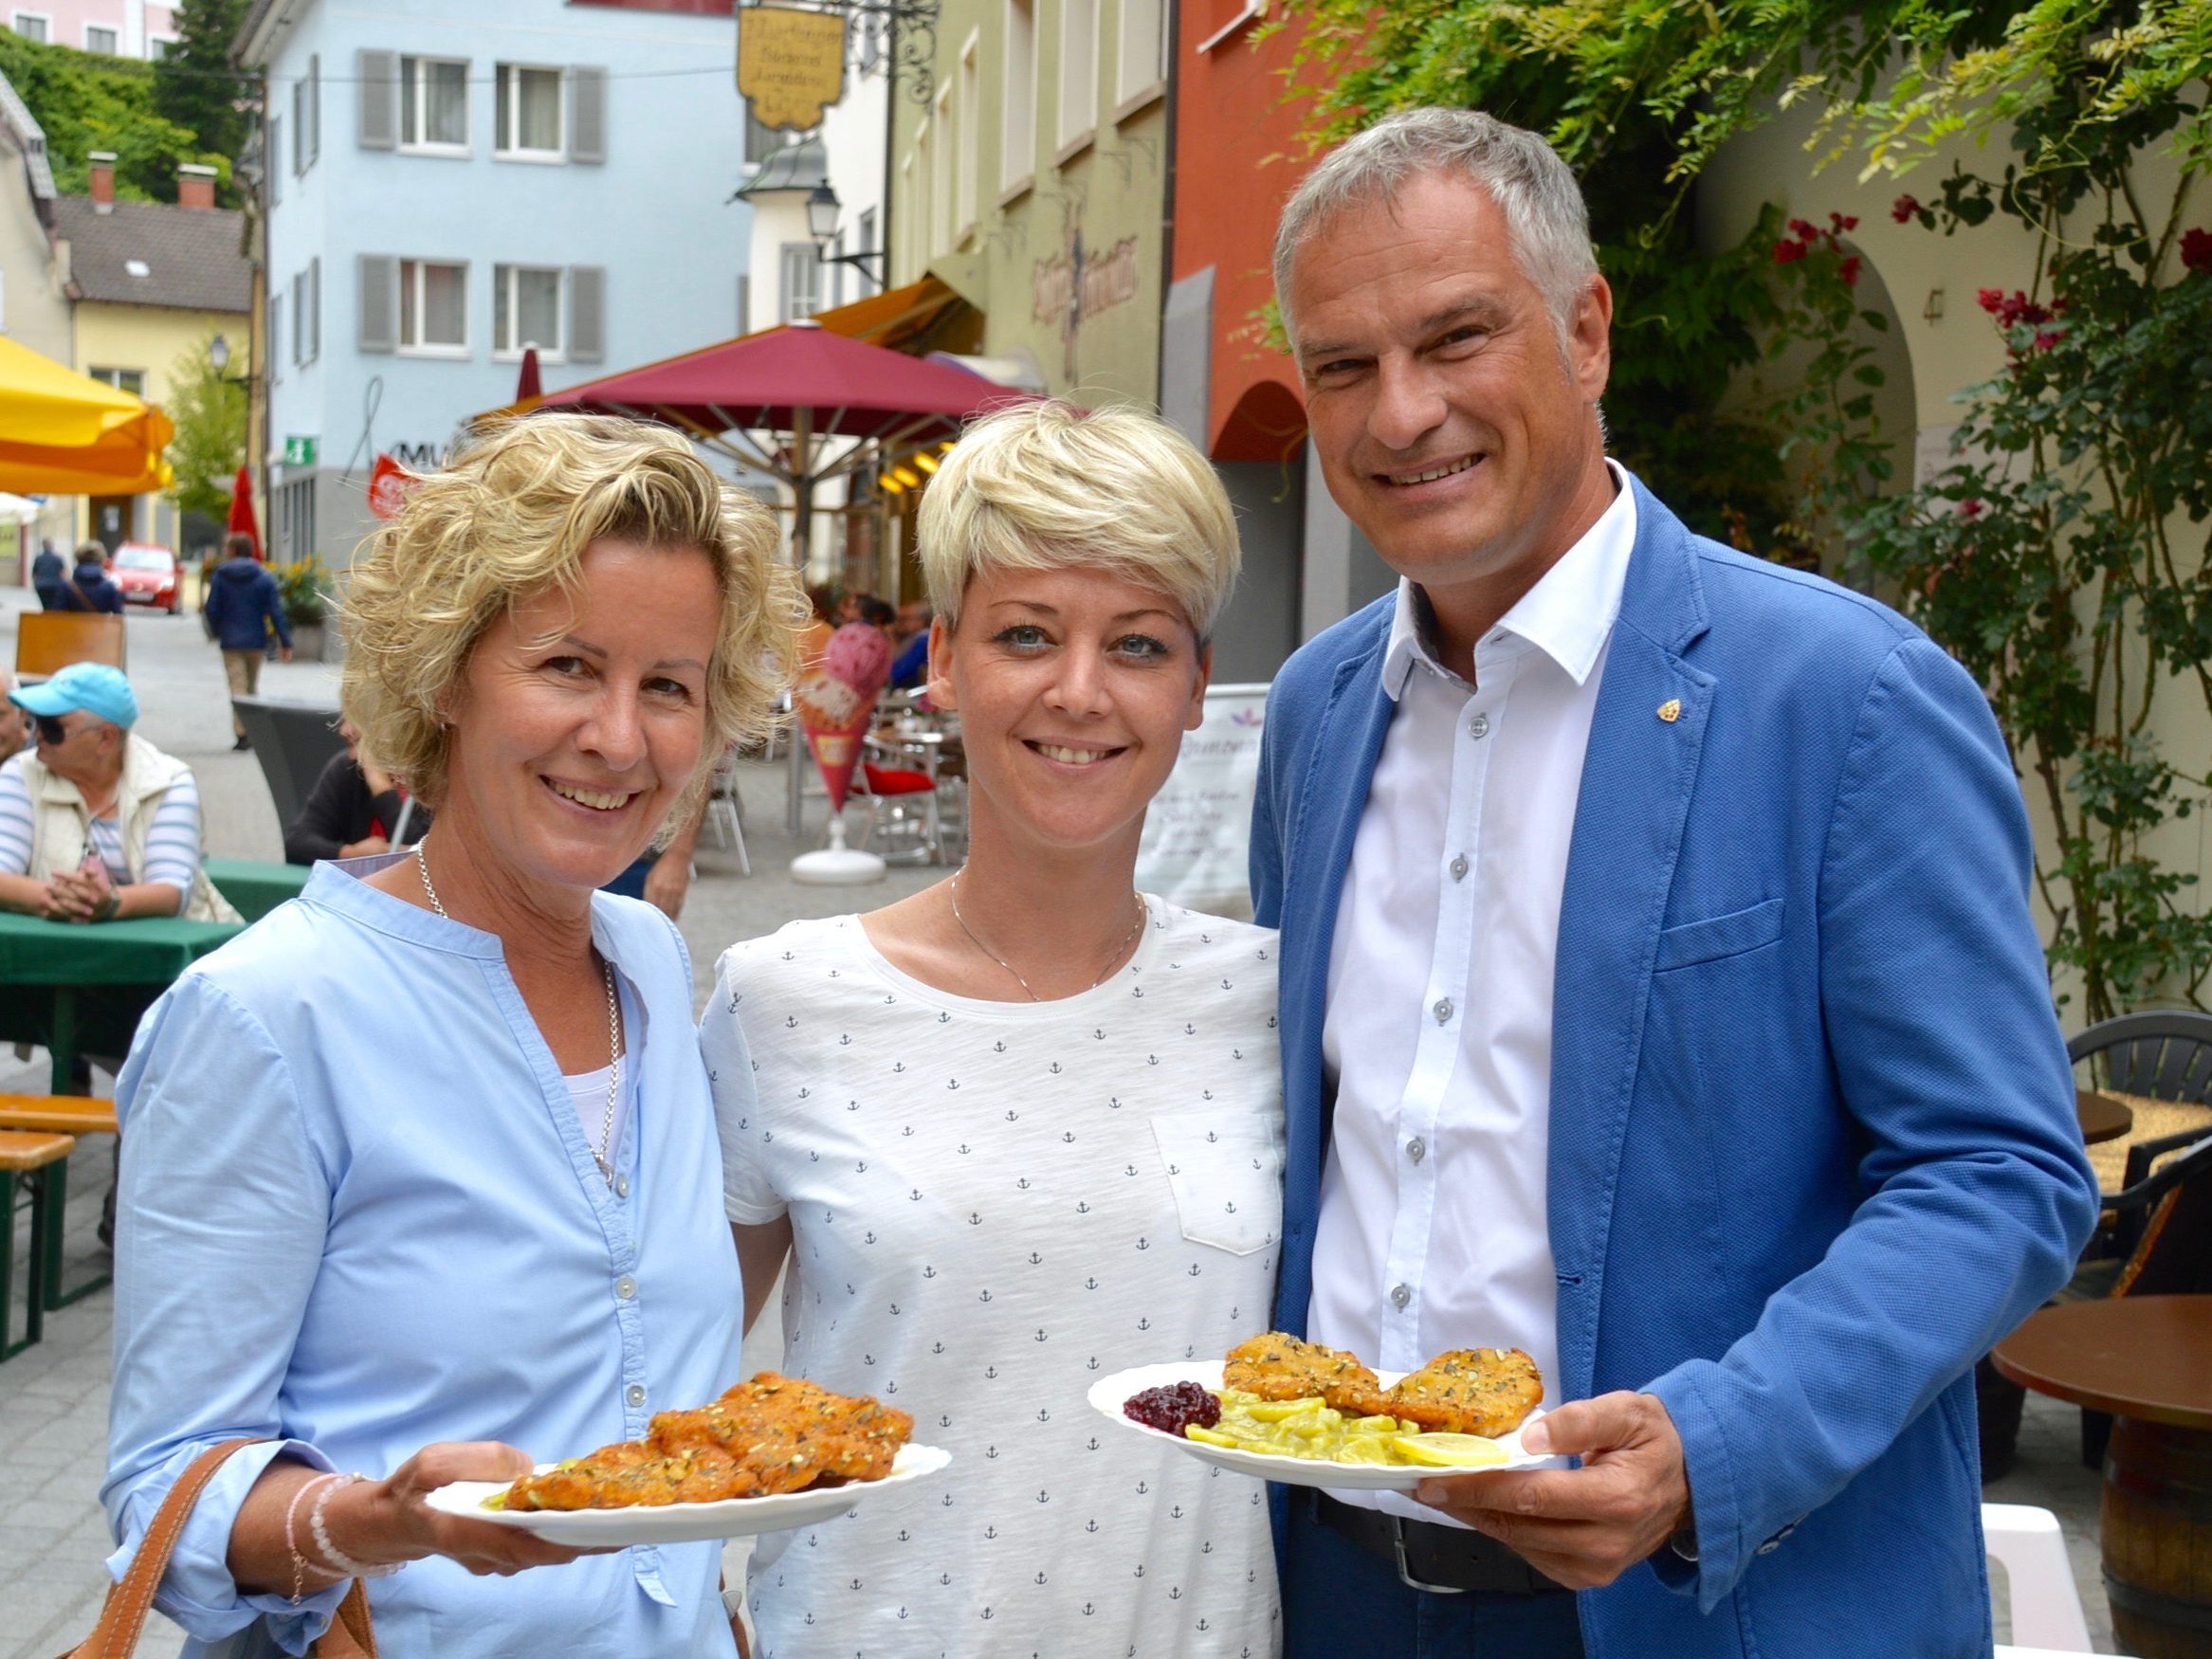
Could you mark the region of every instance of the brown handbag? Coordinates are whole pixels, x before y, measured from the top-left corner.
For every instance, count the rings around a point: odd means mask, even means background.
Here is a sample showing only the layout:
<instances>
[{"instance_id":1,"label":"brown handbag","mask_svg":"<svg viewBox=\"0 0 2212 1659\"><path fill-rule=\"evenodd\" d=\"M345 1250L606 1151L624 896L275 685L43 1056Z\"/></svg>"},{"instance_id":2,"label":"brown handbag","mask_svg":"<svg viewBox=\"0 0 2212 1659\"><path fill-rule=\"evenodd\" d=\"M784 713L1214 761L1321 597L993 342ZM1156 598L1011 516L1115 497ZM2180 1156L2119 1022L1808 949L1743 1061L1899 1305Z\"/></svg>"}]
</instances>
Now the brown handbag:
<instances>
[{"instance_id":1,"label":"brown handbag","mask_svg":"<svg viewBox=\"0 0 2212 1659\"><path fill-rule=\"evenodd\" d=\"M174 1544L203 1489L224 1462L257 1440L243 1438L219 1445L197 1456L166 1496L123 1579L110 1588L96 1630L83 1643L61 1655L59 1659L127 1659L134 1653ZM332 1625L311 1650L320 1659L377 1659L369 1607L361 1581L353 1580Z\"/></svg>"}]
</instances>

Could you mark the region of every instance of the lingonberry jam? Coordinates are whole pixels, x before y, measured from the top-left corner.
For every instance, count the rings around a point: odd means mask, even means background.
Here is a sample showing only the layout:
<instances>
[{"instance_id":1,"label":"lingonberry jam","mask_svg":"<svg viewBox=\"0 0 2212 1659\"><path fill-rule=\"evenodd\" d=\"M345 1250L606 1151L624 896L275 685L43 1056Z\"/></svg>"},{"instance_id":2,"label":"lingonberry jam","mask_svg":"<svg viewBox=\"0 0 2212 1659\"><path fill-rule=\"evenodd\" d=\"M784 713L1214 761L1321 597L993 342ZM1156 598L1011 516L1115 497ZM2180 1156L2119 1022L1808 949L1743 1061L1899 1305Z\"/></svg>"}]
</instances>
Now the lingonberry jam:
<instances>
[{"instance_id":1,"label":"lingonberry jam","mask_svg":"<svg viewBox=\"0 0 2212 1659\"><path fill-rule=\"evenodd\" d=\"M1124 1401L1124 1413L1134 1421L1180 1437L1190 1424L1211 1428L1220 1422L1220 1401L1198 1383L1187 1380L1143 1391Z\"/></svg>"}]
</instances>

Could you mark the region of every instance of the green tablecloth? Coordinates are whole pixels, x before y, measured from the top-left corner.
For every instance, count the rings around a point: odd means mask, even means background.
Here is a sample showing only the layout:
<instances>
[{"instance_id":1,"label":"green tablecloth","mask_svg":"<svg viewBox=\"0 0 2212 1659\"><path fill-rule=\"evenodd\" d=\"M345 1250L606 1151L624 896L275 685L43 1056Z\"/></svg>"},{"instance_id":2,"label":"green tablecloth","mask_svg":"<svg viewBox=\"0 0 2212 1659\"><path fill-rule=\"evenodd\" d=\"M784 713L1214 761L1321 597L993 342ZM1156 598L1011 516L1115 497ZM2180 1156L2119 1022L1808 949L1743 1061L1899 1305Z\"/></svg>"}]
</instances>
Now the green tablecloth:
<instances>
[{"instance_id":1,"label":"green tablecloth","mask_svg":"<svg viewBox=\"0 0 2212 1659\"><path fill-rule=\"evenodd\" d=\"M72 1063L79 1052L118 1056L125 1050L138 1017L189 965L242 931L238 925L152 918L86 924L62 923L9 912L0 913L0 1040L38 1043L50 1050L53 1093L68 1092Z\"/></svg>"},{"instance_id":2,"label":"green tablecloth","mask_svg":"<svg viewBox=\"0 0 2212 1659\"><path fill-rule=\"evenodd\" d=\"M249 923L259 920L283 902L299 895L310 873L310 866L240 860L207 859L203 868L214 885Z\"/></svg>"}]
</instances>

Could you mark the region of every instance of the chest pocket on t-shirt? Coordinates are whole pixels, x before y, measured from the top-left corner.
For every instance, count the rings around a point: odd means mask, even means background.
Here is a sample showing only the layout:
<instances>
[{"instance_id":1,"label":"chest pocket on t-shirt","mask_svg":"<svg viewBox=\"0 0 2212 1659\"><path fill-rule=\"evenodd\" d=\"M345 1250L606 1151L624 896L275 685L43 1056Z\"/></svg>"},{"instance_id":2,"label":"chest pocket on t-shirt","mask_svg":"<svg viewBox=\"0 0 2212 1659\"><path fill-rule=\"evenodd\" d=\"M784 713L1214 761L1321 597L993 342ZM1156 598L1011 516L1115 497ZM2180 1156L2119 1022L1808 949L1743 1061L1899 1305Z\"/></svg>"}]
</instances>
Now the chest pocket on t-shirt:
<instances>
[{"instance_id":1,"label":"chest pocket on t-shirt","mask_svg":"<svg viewBox=\"0 0 2212 1659\"><path fill-rule=\"evenodd\" d=\"M1280 1232L1283 1146L1280 1124L1243 1111L1197 1110L1157 1115L1150 1121L1176 1201L1183 1237L1242 1256L1274 1244Z\"/></svg>"}]
</instances>

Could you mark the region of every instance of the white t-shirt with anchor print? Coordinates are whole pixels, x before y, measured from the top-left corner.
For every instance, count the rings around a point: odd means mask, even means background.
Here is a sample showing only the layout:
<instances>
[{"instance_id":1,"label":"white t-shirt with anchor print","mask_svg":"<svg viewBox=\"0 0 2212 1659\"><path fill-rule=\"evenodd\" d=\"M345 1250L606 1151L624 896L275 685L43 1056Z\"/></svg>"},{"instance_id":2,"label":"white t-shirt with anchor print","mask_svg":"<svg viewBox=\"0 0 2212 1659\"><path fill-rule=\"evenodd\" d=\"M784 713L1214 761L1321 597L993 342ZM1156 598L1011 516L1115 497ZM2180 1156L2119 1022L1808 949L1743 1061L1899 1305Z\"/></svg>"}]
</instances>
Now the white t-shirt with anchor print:
<instances>
[{"instance_id":1,"label":"white t-shirt with anchor print","mask_svg":"<svg viewBox=\"0 0 2212 1659\"><path fill-rule=\"evenodd\" d=\"M1046 1004L984 1002L945 994L900 973L871 945L856 917L797 922L725 952L701 1032L716 1085L729 1216L745 1225L790 1213L795 1245L782 1309L788 1372L911 1412L917 1440L954 1451L948 1469L828 1523L762 1538L748 1582L759 1659L1022 1659L1067 1655L1266 1659L1279 1649L1275 1576L1263 1486L1115 1430L1085 1403L1103 1372L1181 1358L1209 1359L1269 1324L1280 1231L1281 1109L1272 932L1149 901L1150 926L1129 965L1091 992Z\"/></svg>"}]
</instances>

